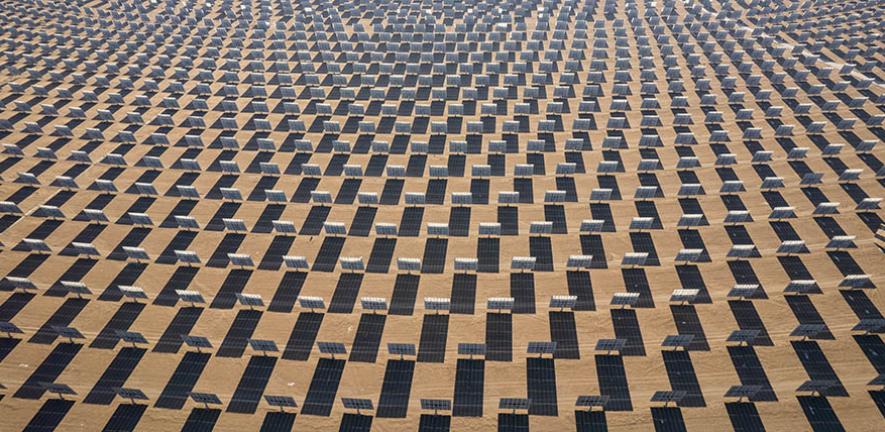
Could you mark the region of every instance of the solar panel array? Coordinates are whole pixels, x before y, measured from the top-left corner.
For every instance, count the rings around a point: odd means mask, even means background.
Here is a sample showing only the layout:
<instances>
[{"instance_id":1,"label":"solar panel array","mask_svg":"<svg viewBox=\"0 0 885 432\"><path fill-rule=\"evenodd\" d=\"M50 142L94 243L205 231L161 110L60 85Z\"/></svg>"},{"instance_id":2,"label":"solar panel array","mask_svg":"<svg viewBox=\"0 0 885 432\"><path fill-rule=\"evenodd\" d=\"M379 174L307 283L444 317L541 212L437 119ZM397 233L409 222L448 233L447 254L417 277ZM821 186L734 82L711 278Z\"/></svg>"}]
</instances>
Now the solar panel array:
<instances>
[{"instance_id":1,"label":"solar panel array","mask_svg":"<svg viewBox=\"0 0 885 432\"><path fill-rule=\"evenodd\" d=\"M885 321L881 311L885 238L880 203L885 179L880 142L885 138L885 80L881 2L870 0L746 1L676 0L373 0L367 1L205 0L12 0L0 4L0 411L8 430L388 430L636 430L851 430L885 430Z\"/></svg>"}]
</instances>

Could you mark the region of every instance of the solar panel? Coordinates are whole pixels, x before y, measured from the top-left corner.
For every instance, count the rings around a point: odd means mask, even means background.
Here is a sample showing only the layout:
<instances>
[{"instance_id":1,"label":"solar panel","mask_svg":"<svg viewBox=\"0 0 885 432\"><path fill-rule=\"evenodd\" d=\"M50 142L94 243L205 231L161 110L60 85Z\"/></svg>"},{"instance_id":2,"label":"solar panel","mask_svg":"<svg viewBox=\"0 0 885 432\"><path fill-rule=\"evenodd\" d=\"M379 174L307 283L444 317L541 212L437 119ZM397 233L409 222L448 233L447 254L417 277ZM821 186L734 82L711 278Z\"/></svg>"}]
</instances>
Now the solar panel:
<instances>
[{"instance_id":1,"label":"solar panel","mask_svg":"<svg viewBox=\"0 0 885 432\"><path fill-rule=\"evenodd\" d=\"M412 206L424 205L426 202L426 196L424 193L412 192L406 192L405 197L405 204Z\"/></svg>"},{"instance_id":2,"label":"solar panel","mask_svg":"<svg viewBox=\"0 0 885 432\"><path fill-rule=\"evenodd\" d=\"M0 201L0 213L9 214L24 214L20 208L16 203L8 201Z\"/></svg>"},{"instance_id":3,"label":"solar panel","mask_svg":"<svg viewBox=\"0 0 885 432\"><path fill-rule=\"evenodd\" d=\"M427 225L427 232L428 236L449 236L449 224L429 223Z\"/></svg>"},{"instance_id":4,"label":"solar panel","mask_svg":"<svg viewBox=\"0 0 885 432\"><path fill-rule=\"evenodd\" d=\"M389 355L408 356L416 356L417 352L415 344L403 343L388 343L387 347Z\"/></svg>"},{"instance_id":5,"label":"solar panel","mask_svg":"<svg viewBox=\"0 0 885 432\"><path fill-rule=\"evenodd\" d=\"M626 306L635 306L639 300L640 294L635 292L631 292L629 293L615 293L611 301L611 305Z\"/></svg>"},{"instance_id":6,"label":"solar panel","mask_svg":"<svg viewBox=\"0 0 885 432\"><path fill-rule=\"evenodd\" d=\"M725 394L725 397L731 397L740 399L745 398L751 399L762 390L762 386L758 385L736 385L730 387Z\"/></svg>"},{"instance_id":7,"label":"solar panel","mask_svg":"<svg viewBox=\"0 0 885 432\"><path fill-rule=\"evenodd\" d=\"M499 409L504 410L510 410L514 411L521 410L528 410L530 403L529 399L525 398L501 398L499 401Z\"/></svg>"},{"instance_id":8,"label":"solar panel","mask_svg":"<svg viewBox=\"0 0 885 432\"><path fill-rule=\"evenodd\" d=\"M650 254L646 252L629 252L624 254L621 264L624 266L645 266Z\"/></svg>"},{"instance_id":9,"label":"solar panel","mask_svg":"<svg viewBox=\"0 0 885 432\"><path fill-rule=\"evenodd\" d=\"M854 274L845 276L840 282L838 286L841 288L865 289L876 288L870 276L865 274Z\"/></svg>"},{"instance_id":10,"label":"solar panel","mask_svg":"<svg viewBox=\"0 0 885 432\"><path fill-rule=\"evenodd\" d=\"M135 213L129 212L127 214L131 221L133 225L148 226L152 226L153 222L150 217L146 214L142 213Z\"/></svg>"},{"instance_id":11,"label":"solar panel","mask_svg":"<svg viewBox=\"0 0 885 432\"><path fill-rule=\"evenodd\" d=\"M134 388L119 387L115 389L116 394L121 398L130 400L134 405L135 401L146 401L150 399L147 396L142 390Z\"/></svg>"},{"instance_id":12,"label":"solar panel","mask_svg":"<svg viewBox=\"0 0 885 432\"><path fill-rule=\"evenodd\" d=\"M325 205L326 204L333 204L333 199L331 193L324 191L315 191L310 192L311 200L315 204ZM303 165L302 170L306 167Z\"/></svg>"},{"instance_id":13,"label":"solar panel","mask_svg":"<svg viewBox=\"0 0 885 432\"><path fill-rule=\"evenodd\" d=\"M448 311L451 306L451 299L447 298L443 298L425 297L424 300L424 307L426 310L439 311Z\"/></svg>"},{"instance_id":14,"label":"solar panel","mask_svg":"<svg viewBox=\"0 0 885 432\"><path fill-rule=\"evenodd\" d=\"M242 194L239 189L235 188L229 188L223 187L219 189L219 190L223 199L233 201L242 201L243 199Z\"/></svg>"},{"instance_id":15,"label":"solar panel","mask_svg":"<svg viewBox=\"0 0 885 432\"><path fill-rule=\"evenodd\" d=\"M416 271L420 271L421 267L421 260L417 258L397 258L397 267L399 271L404 271L409 272Z\"/></svg>"},{"instance_id":16,"label":"solar panel","mask_svg":"<svg viewBox=\"0 0 885 432\"><path fill-rule=\"evenodd\" d=\"M881 318L862 318L852 329L852 331L859 331L867 333L880 333L885 332L885 319Z\"/></svg>"},{"instance_id":17,"label":"solar panel","mask_svg":"<svg viewBox=\"0 0 885 432\"><path fill-rule=\"evenodd\" d=\"M287 268L295 270L308 270L310 267L306 257L300 256L283 256L282 258Z\"/></svg>"},{"instance_id":18,"label":"solar panel","mask_svg":"<svg viewBox=\"0 0 885 432\"><path fill-rule=\"evenodd\" d=\"M629 229L634 230L647 230L652 228L654 222L654 218L650 217L634 217L631 221Z\"/></svg>"},{"instance_id":19,"label":"solar panel","mask_svg":"<svg viewBox=\"0 0 885 432\"><path fill-rule=\"evenodd\" d=\"M479 260L475 258L462 258L458 257L460 258L455 258L454 265L454 270L457 272L464 272L477 271L479 264Z\"/></svg>"},{"instance_id":20,"label":"solar panel","mask_svg":"<svg viewBox=\"0 0 885 432\"><path fill-rule=\"evenodd\" d=\"M760 284L737 284L728 292L727 296L731 298L752 298L756 296L760 289Z\"/></svg>"},{"instance_id":21,"label":"solar panel","mask_svg":"<svg viewBox=\"0 0 885 432\"><path fill-rule=\"evenodd\" d=\"M6 333L10 338L12 334L22 334L24 333L19 327L12 323L4 321L0 321L0 333Z\"/></svg>"},{"instance_id":22,"label":"solar panel","mask_svg":"<svg viewBox=\"0 0 885 432\"><path fill-rule=\"evenodd\" d=\"M174 251L177 261L190 265L193 264L200 264L201 262L198 256L195 251L179 250Z\"/></svg>"},{"instance_id":23,"label":"solar panel","mask_svg":"<svg viewBox=\"0 0 885 432\"><path fill-rule=\"evenodd\" d=\"M148 340L139 332L129 331L116 330L115 333L118 338L122 341L126 343L137 344L149 344Z\"/></svg>"},{"instance_id":24,"label":"solar panel","mask_svg":"<svg viewBox=\"0 0 885 432\"><path fill-rule=\"evenodd\" d=\"M348 398L342 397L341 402L345 409L353 409L358 411L365 410L374 410L374 405L370 399L352 398Z\"/></svg>"},{"instance_id":25,"label":"solar panel","mask_svg":"<svg viewBox=\"0 0 885 432\"><path fill-rule=\"evenodd\" d=\"M458 343L458 354L470 356L472 358L474 355L479 356L486 356L486 344L480 343Z\"/></svg>"},{"instance_id":26,"label":"solar panel","mask_svg":"<svg viewBox=\"0 0 885 432\"><path fill-rule=\"evenodd\" d=\"M34 212L35 215L48 218L57 219L65 219L66 217L62 211L58 207L45 205L41 205ZM84 210L84 215L88 217L88 213ZM106 216L103 220L107 221Z\"/></svg>"},{"instance_id":27,"label":"solar panel","mask_svg":"<svg viewBox=\"0 0 885 432\"><path fill-rule=\"evenodd\" d=\"M175 292L179 299L184 302L190 303L194 305L199 304L204 304L205 300L200 292L185 290L176 290Z\"/></svg>"},{"instance_id":28,"label":"solar panel","mask_svg":"<svg viewBox=\"0 0 885 432\"><path fill-rule=\"evenodd\" d=\"M188 229L200 229L199 225L194 218L189 216L185 216L175 215L174 217L176 224L179 228Z\"/></svg>"},{"instance_id":29,"label":"solar panel","mask_svg":"<svg viewBox=\"0 0 885 432\"><path fill-rule=\"evenodd\" d=\"M838 385L836 382L828 380L816 380L812 379L804 382L796 389L796 392L808 392L821 394Z\"/></svg>"},{"instance_id":30,"label":"solar panel","mask_svg":"<svg viewBox=\"0 0 885 432\"><path fill-rule=\"evenodd\" d=\"M575 404L576 408L588 408L592 410L594 408L600 408L604 409L610 398L606 395L582 395L577 397Z\"/></svg>"},{"instance_id":31,"label":"solar panel","mask_svg":"<svg viewBox=\"0 0 885 432\"><path fill-rule=\"evenodd\" d=\"M592 268L593 264L593 255L569 255L567 262L567 268L588 269Z\"/></svg>"},{"instance_id":32,"label":"solar panel","mask_svg":"<svg viewBox=\"0 0 885 432\"><path fill-rule=\"evenodd\" d=\"M243 268L246 267L254 267L254 263L251 256L247 254L228 253L227 256L230 263L232 265Z\"/></svg>"},{"instance_id":33,"label":"solar panel","mask_svg":"<svg viewBox=\"0 0 885 432\"><path fill-rule=\"evenodd\" d=\"M58 336L72 340L77 339L85 339L85 336L78 330L76 328L63 326L51 326L52 331L56 333Z\"/></svg>"},{"instance_id":34,"label":"solar panel","mask_svg":"<svg viewBox=\"0 0 885 432\"><path fill-rule=\"evenodd\" d=\"M752 344L761 334L760 330L752 329L746 330L738 330L734 331L728 336L727 341L732 342Z\"/></svg>"},{"instance_id":35,"label":"solar panel","mask_svg":"<svg viewBox=\"0 0 885 432\"><path fill-rule=\"evenodd\" d=\"M343 343L331 342L317 342L318 350L323 354L329 354L333 355L340 354L346 354L346 349Z\"/></svg>"},{"instance_id":36,"label":"solar panel","mask_svg":"<svg viewBox=\"0 0 885 432\"><path fill-rule=\"evenodd\" d=\"M253 294L235 293L238 302L242 305L251 307L263 307L264 303L261 295L257 294Z\"/></svg>"},{"instance_id":37,"label":"solar panel","mask_svg":"<svg viewBox=\"0 0 885 432\"><path fill-rule=\"evenodd\" d=\"M524 257L516 256L512 257L511 264L511 270L527 271L525 270L531 271L534 269L537 259L536 257Z\"/></svg>"},{"instance_id":38,"label":"solar panel","mask_svg":"<svg viewBox=\"0 0 885 432\"><path fill-rule=\"evenodd\" d=\"M827 331L826 325L822 324L811 324L805 323L797 326L790 334L791 337L811 338L815 338Z\"/></svg>"},{"instance_id":39,"label":"solar panel","mask_svg":"<svg viewBox=\"0 0 885 432\"><path fill-rule=\"evenodd\" d=\"M452 411L452 401L448 399L426 399L420 399L421 410L444 411Z\"/></svg>"},{"instance_id":40,"label":"solar panel","mask_svg":"<svg viewBox=\"0 0 885 432\"><path fill-rule=\"evenodd\" d=\"M388 304L387 299L383 298L375 297L364 297L360 299L361 305L364 310L377 311L383 311L388 309Z\"/></svg>"},{"instance_id":41,"label":"solar panel","mask_svg":"<svg viewBox=\"0 0 885 432\"><path fill-rule=\"evenodd\" d=\"M250 339L249 338L248 342L250 346L254 351L258 351L264 353L279 352L276 342L272 340Z\"/></svg>"},{"instance_id":42,"label":"solar panel","mask_svg":"<svg viewBox=\"0 0 885 432\"><path fill-rule=\"evenodd\" d=\"M694 335L667 335L662 343L662 347L683 348L687 349L691 343L694 338Z\"/></svg>"},{"instance_id":43,"label":"solar panel","mask_svg":"<svg viewBox=\"0 0 885 432\"><path fill-rule=\"evenodd\" d=\"M512 310L514 305L515 301L513 297L497 297L493 298L489 298L487 302L487 309L492 310L496 310L500 311L507 310Z\"/></svg>"},{"instance_id":44,"label":"solar panel","mask_svg":"<svg viewBox=\"0 0 885 432\"><path fill-rule=\"evenodd\" d=\"M264 395L264 398L268 405L278 407L282 410L285 408L294 408L298 406L294 398L290 396L280 395Z\"/></svg>"},{"instance_id":45,"label":"solar panel","mask_svg":"<svg viewBox=\"0 0 885 432\"><path fill-rule=\"evenodd\" d=\"M362 257L341 257L339 260L342 270L346 270L352 272L361 271L365 270L365 265Z\"/></svg>"},{"instance_id":46,"label":"solar panel","mask_svg":"<svg viewBox=\"0 0 885 432\"><path fill-rule=\"evenodd\" d=\"M539 341L530 342L528 343L527 352L529 354L537 354L541 355L546 354L551 354L551 355L555 352L557 344L556 342Z\"/></svg>"},{"instance_id":47,"label":"solar panel","mask_svg":"<svg viewBox=\"0 0 885 432\"><path fill-rule=\"evenodd\" d=\"M484 222L479 224L478 232L480 236L497 236L501 234L501 223L496 223Z\"/></svg>"},{"instance_id":48,"label":"solar panel","mask_svg":"<svg viewBox=\"0 0 885 432\"><path fill-rule=\"evenodd\" d=\"M76 242L72 242L71 245L77 255L94 256L101 256L97 249L93 244L89 243Z\"/></svg>"},{"instance_id":49,"label":"solar panel","mask_svg":"<svg viewBox=\"0 0 885 432\"><path fill-rule=\"evenodd\" d=\"M272 221L273 231L282 234L296 234L296 230L293 222L289 221L279 220Z\"/></svg>"},{"instance_id":50,"label":"solar panel","mask_svg":"<svg viewBox=\"0 0 885 432\"><path fill-rule=\"evenodd\" d=\"M673 291L670 298L670 302L681 303L690 303L694 301L700 293L700 289L678 289Z\"/></svg>"},{"instance_id":51,"label":"solar panel","mask_svg":"<svg viewBox=\"0 0 885 432\"><path fill-rule=\"evenodd\" d=\"M577 302L577 296L570 295L566 296L560 295L556 295L551 297L549 305L550 308L559 309L574 308Z\"/></svg>"},{"instance_id":52,"label":"solar panel","mask_svg":"<svg viewBox=\"0 0 885 432\"><path fill-rule=\"evenodd\" d=\"M194 392L190 392L189 396L194 402L203 404L207 406L210 405L220 405L223 403L220 399L217 394L212 393Z\"/></svg>"},{"instance_id":53,"label":"solar panel","mask_svg":"<svg viewBox=\"0 0 885 432\"><path fill-rule=\"evenodd\" d=\"M390 223L375 223L375 229L377 236L397 236L397 225Z\"/></svg>"},{"instance_id":54,"label":"solar panel","mask_svg":"<svg viewBox=\"0 0 885 432\"><path fill-rule=\"evenodd\" d=\"M346 227L344 223L336 222L325 222L323 225L324 232L328 235L347 235L347 231Z\"/></svg>"},{"instance_id":55,"label":"solar panel","mask_svg":"<svg viewBox=\"0 0 885 432\"><path fill-rule=\"evenodd\" d=\"M39 386L48 392L57 394L59 397L63 397L65 395L77 395L76 391L73 390L69 385L60 383L48 382L41 382Z\"/></svg>"},{"instance_id":56,"label":"solar panel","mask_svg":"<svg viewBox=\"0 0 885 432\"><path fill-rule=\"evenodd\" d=\"M652 402L661 402L665 403L674 402L678 403L680 401L686 396L686 391L676 390L674 391L656 391L652 396L650 400Z\"/></svg>"},{"instance_id":57,"label":"solar panel","mask_svg":"<svg viewBox=\"0 0 885 432\"><path fill-rule=\"evenodd\" d=\"M609 352L616 351L620 351L624 348L626 344L626 340L622 339L599 339L596 344L595 349L597 351Z\"/></svg>"},{"instance_id":58,"label":"solar panel","mask_svg":"<svg viewBox=\"0 0 885 432\"><path fill-rule=\"evenodd\" d=\"M843 235L839 236L834 236L830 238L830 240L825 247L828 249L833 249L840 250L838 249L857 248L856 244L854 242L856 236L850 235ZM807 248L803 250L807 252ZM802 245L804 247L804 241ZM801 248L798 250L802 250Z\"/></svg>"},{"instance_id":59,"label":"solar panel","mask_svg":"<svg viewBox=\"0 0 885 432\"><path fill-rule=\"evenodd\" d=\"M301 307L307 309L325 309L325 302L322 297L300 296L299 295L298 300Z\"/></svg>"},{"instance_id":60,"label":"solar panel","mask_svg":"<svg viewBox=\"0 0 885 432\"><path fill-rule=\"evenodd\" d=\"M520 202L520 193L515 191L499 191L497 202L500 204L515 204Z\"/></svg>"},{"instance_id":61,"label":"solar panel","mask_svg":"<svg viewBox=\"0 0 885 432\"><path fill-rule=\"evenodd\" d=\"M244 221L240 219L227 218L223 218L222 221L224 226L226 230L234 232L244 232L248 231Z\"/></svg>"},{"instance_id":62,"label":"solar panel","mask_svg":"<svg viewBox=\"0 0 885 432\"><path fill-rule=\"evenodd\" d=\"M208 338L200 336L184 335L184 333L181 337L182 341L189 347L200 349L211 349L212 345Z\"/></svg>"},{"instance_id":63,"label":"solar panel","mask_svg":"<svg viewBox=\"0 0 885 432\"><path fill-rule=\"evenodd\" d=\"M784 293L801 294L811 294L820 292L820 288L815 280L791 280L784 289Z\"/></svg>"},{"instance_id":64,"label":"solar panel","mask_svg":"<svg viewBox=\"0 0 885 432\"><path fill-rule=\"evenodd\" d=\"M13 288L18 289L25 291L37 289L36 285L29 279L24 277L7 276L3 279L7 282L12 285Z\"/></svg>"},{"instance_id":65,"label":"solar panel","mask_svg":"<svg viewBox=\"0 0 885 432\"><path fill-rule=\"evenodd\" d=\"M856 205L856 210L876 210L880 208L879 203L883 200L880 198L874 198L868 197L863 199Z\"/></svg>"}]
</instances>

